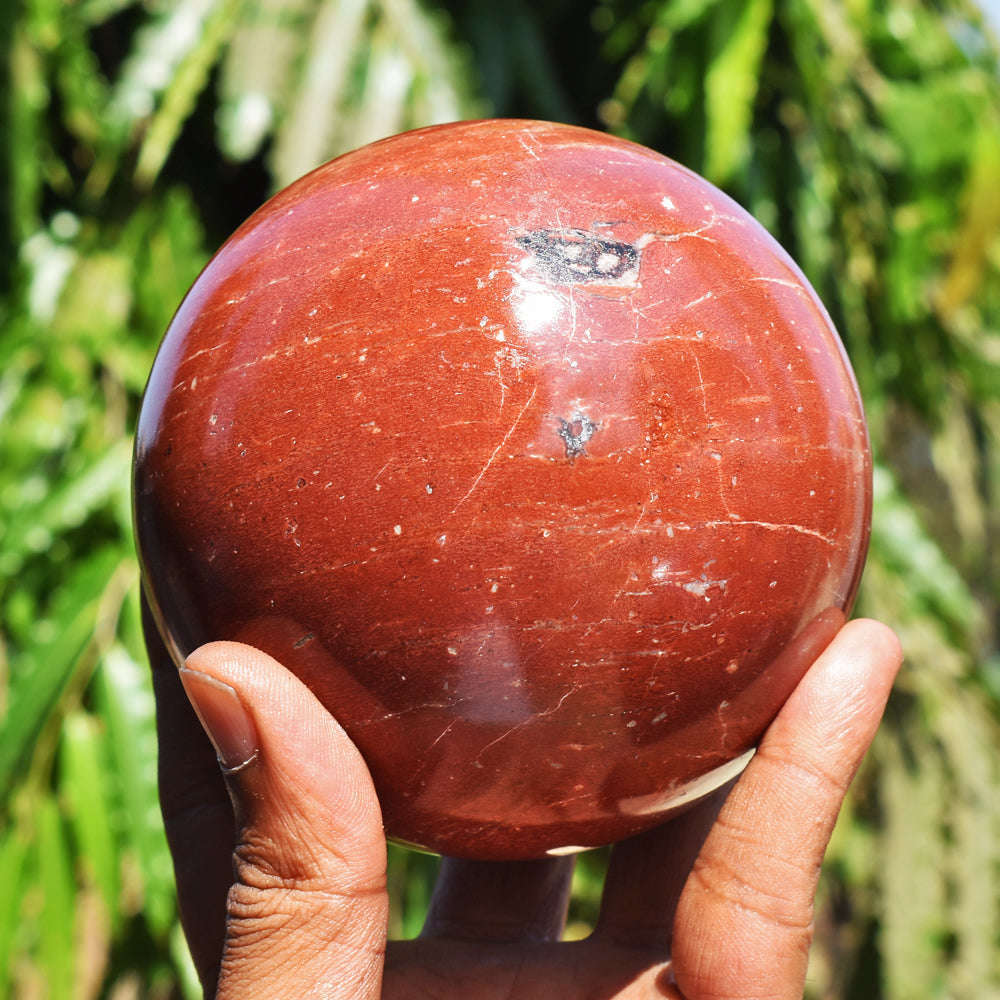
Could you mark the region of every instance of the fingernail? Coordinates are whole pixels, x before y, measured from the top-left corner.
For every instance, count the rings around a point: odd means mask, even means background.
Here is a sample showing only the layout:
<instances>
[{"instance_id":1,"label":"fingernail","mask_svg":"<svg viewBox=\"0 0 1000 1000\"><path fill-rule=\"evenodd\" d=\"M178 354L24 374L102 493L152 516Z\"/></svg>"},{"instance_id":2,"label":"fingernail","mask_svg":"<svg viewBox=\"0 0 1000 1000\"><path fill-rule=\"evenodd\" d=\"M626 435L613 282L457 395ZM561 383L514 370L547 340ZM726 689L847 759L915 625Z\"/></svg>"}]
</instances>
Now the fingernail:
<instances>
[{"instance_id":1,"label":"fingernail","mask_svg":"<svg viewBox=\"0 0 1000 1000\"><path fill-rule=\"evenodd\" d=\"M241 769L255 759L258 753L258 738L254 723L234 688L206 674L183 666L179 672L186 693L206 733L214 746L220 764L224 771L231 772Z\"/></svg>"}]
</instances>

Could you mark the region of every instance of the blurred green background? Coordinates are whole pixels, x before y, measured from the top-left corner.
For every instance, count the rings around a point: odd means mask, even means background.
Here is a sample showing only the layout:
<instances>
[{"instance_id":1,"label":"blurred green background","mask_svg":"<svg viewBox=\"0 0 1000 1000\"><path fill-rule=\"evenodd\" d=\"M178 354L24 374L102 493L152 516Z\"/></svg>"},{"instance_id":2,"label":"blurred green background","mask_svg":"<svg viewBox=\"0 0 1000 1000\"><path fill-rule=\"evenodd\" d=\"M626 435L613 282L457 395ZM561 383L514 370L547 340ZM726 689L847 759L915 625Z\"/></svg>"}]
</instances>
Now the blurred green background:
<instances>
[{"instance_id":1,"label":"blurred green background","mask_svg":"<svg viewBox=\"0 0 1000 1000\"><path fill-rule=\"evenodd\" d=\"M886 720L835 832L820 893L810 998L1000 998L1000 663L997 647L1000 548L1000 76L997 45L976 7L960 0L322 0L6 0L1 4L0 276L0 994L19 998L192 997L199 995L180 931L156 798L153 705L140 636L129 506L130 439L146 374L170 314L210 253L263 198L326 158L383 135L435 121L495 115L546 118L604 128L652 146L706 175L752 211L798 260L832 312L858 372L877 456L875 537L858 609L895 625L908 656ZM433 876L435 860L393 849L394 933L416 932ZM579 862L570 934L583 935L595 917L604 855L597 851Z\"/></svg>"}]
</instances>

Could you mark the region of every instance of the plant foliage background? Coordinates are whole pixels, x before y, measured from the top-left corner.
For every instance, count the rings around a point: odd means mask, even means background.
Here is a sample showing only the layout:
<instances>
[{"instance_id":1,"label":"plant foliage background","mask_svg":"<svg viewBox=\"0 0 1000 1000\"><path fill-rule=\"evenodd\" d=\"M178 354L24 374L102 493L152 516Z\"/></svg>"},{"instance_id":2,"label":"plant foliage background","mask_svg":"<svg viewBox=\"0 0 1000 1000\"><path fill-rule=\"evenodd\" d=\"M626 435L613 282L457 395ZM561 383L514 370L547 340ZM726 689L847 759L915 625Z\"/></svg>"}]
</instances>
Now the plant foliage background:
<instances>
[{"instance_id":1,"label":"plant foliage background","mask_svg":"<svg viewBox=\"0 0 1000 1000\"><path fill-rule=\"evenodd\" d=\"M875 531L859 609L894 624L909 655L884 727L835 832L821 892L809 989L811 998L1000 998L1000 659L997 654L1000 454L1000 85L997 42L966 0L426 0L10 0L0 6L0 254L5 265L0 278L0 996L66 998L195 997L197 989L177 922L170 865L157 810L152 699L140 636L128 496L130 436L152 354L174 308L212 250L266 195L332 155L386 134L435 121L490 115L548 118L606 128L654 147L703 173L749 208L796 257L825 300L850 351L866 400L877 458ZM418 930L435 861L394 849L390 874L398 935ZM584 935L595 915L604 855L580 859L570 934Z\"/></svg>"}]
</instances>

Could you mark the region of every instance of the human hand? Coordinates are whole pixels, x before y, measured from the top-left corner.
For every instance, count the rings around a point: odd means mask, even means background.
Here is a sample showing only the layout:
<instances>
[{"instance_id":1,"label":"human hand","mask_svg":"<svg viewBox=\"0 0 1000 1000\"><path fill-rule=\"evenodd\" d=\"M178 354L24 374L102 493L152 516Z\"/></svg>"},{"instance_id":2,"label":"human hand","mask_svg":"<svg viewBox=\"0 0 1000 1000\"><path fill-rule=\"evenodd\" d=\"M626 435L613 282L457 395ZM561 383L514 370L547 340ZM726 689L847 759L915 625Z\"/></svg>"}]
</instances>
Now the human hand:
<instances>
[{"instance_id":1,"label":"human hand","mask_svg":"<svg viewBox=\"0 0 1000 1000\"><path fill-rule=\"evenodd\" d=\"M598 926L586 941L560 942L573 866L572 858L509 863L444 860L424 930L417 940L386 944L385 844L377 799L364 762L339 725L293 675L260 651L234 643L213 643L192 653L183 672L176 671L151 626L147 628L158 706L161 800L175 866L182 919L207 996L245 1000L289 997L494 1000L575 1000L799 998L803 992L819 867L843 797L879 722L902 655L893 633L874 621L848 623L805 676L767 732L754 758L738 781L665 825L613 848ZM190 705L193 701L217 745L218 759Z\"/></svg>"}]
</instances>

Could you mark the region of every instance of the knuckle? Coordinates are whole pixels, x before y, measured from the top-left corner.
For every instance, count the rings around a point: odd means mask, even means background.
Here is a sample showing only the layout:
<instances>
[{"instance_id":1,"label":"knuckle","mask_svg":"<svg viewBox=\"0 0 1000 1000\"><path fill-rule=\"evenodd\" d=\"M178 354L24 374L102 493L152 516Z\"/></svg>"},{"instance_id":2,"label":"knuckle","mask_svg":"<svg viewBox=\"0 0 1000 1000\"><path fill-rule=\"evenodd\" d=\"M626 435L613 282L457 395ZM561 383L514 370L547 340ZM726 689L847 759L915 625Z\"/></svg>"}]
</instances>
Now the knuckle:
<instances>
[{"instance_id":1,"label":"knuckle","mask_svg":"<svg viewBox=\"0 0 1000 1000\"><path fill-rule=\"evenodd\" d=\"M295 929L309 920L310 906L301 906L294 889L263 889L238 880L230 889L227 900L227 912L230 918L229 929L230 943L253 949L262 941L270 938L282 931Z\"/></svg>"},{"instance_id":2,"label":"knuckle","mask_svg":"<svg viewBox=\"0 0 1000 1000\"><path fill-rule=\"evenodd\" d=\"M296 888L262 888L238 882L231 887L227 901L227 928L221 973L244 973L248 962L262 974L269 974L275 981L274 991L259 995L283 996L288 983L300 978L303 943L326 953L341 967L380 968L386 952L385 920L372 919L371 902Z\"/></svg>"},{"instance_id":3,"label":"knuckle","mask_svg":"<svg viewBox=\"0 0 1000 1000\"><path fill-rule=\"evenodd\" d=\"M376 872L360 872L350 859L324 846L319 846L301 838L274 837L257 831L244 831L244 835L234 849L234 865L237 881L250 889L261 892L283 892L340 898L364 897L385 891L386 881L384 868Z\"/></svg>"},{"instance_id":4,"label":"knuckle","mask_svg":"<svg viewBox=\"0 0 1000 1000\"><path fill-rule=\"evenodd\" d=\"M757 753L758 757L802 786L814 789L827 798L838 801L844 797L851 779L837 770L823 765L819 760L801 753L793 746L784 747L762 744Z\"/></svg>"},{"instance_id":5,"label":"knuckle","mask_svg":"<svg viewBox=\"0 0 1000 1000\"><path fill-rule=\"evenodd\" d=\"M277 941L293 938L303 931L316 941L337 942L339 947L358 953L375 954L384 950L384 942L374 930L365 929L379 926L369 918L385 899L385 885L373 886L364 891L342 892L310 879L303 881L278 872L269 866L242 864L237 869L238 879L230 888L227 899L227 954L242 953L259 954Z\"/></svg>"},{"instance_id":6,"label":"knuckle","mask_svg":"<svg viewBox=\"0 0 1000 1000\"><path fill-rule=\"evenodd\" d=\"M790 865L796 877L781 879L775 871L765 878L749 876L740 872L719 857L707 861L697 860L689 878L689 884L728 908L733 908L750 914L801 939L803 946L808 947L813 931L813 895L811 886L803 885L803 877L806 873L798 866Z\"/></svg>"},{"instance_id":7,"label":"knuckle","mask_svg":"<svg viewBox=\"0 0 1000 1000\"><path fill-rule=\"evenodd\" d=\"M308 891L309 887L318 881L322 873L322 866L309 842L295 839L295 851L286 850L283 841L256 830L245 830L239 842L234 849L234 865L237 881L253 889L262 891L275 890L280 891L291 890Z\"/></svg>"}]
</instances>

